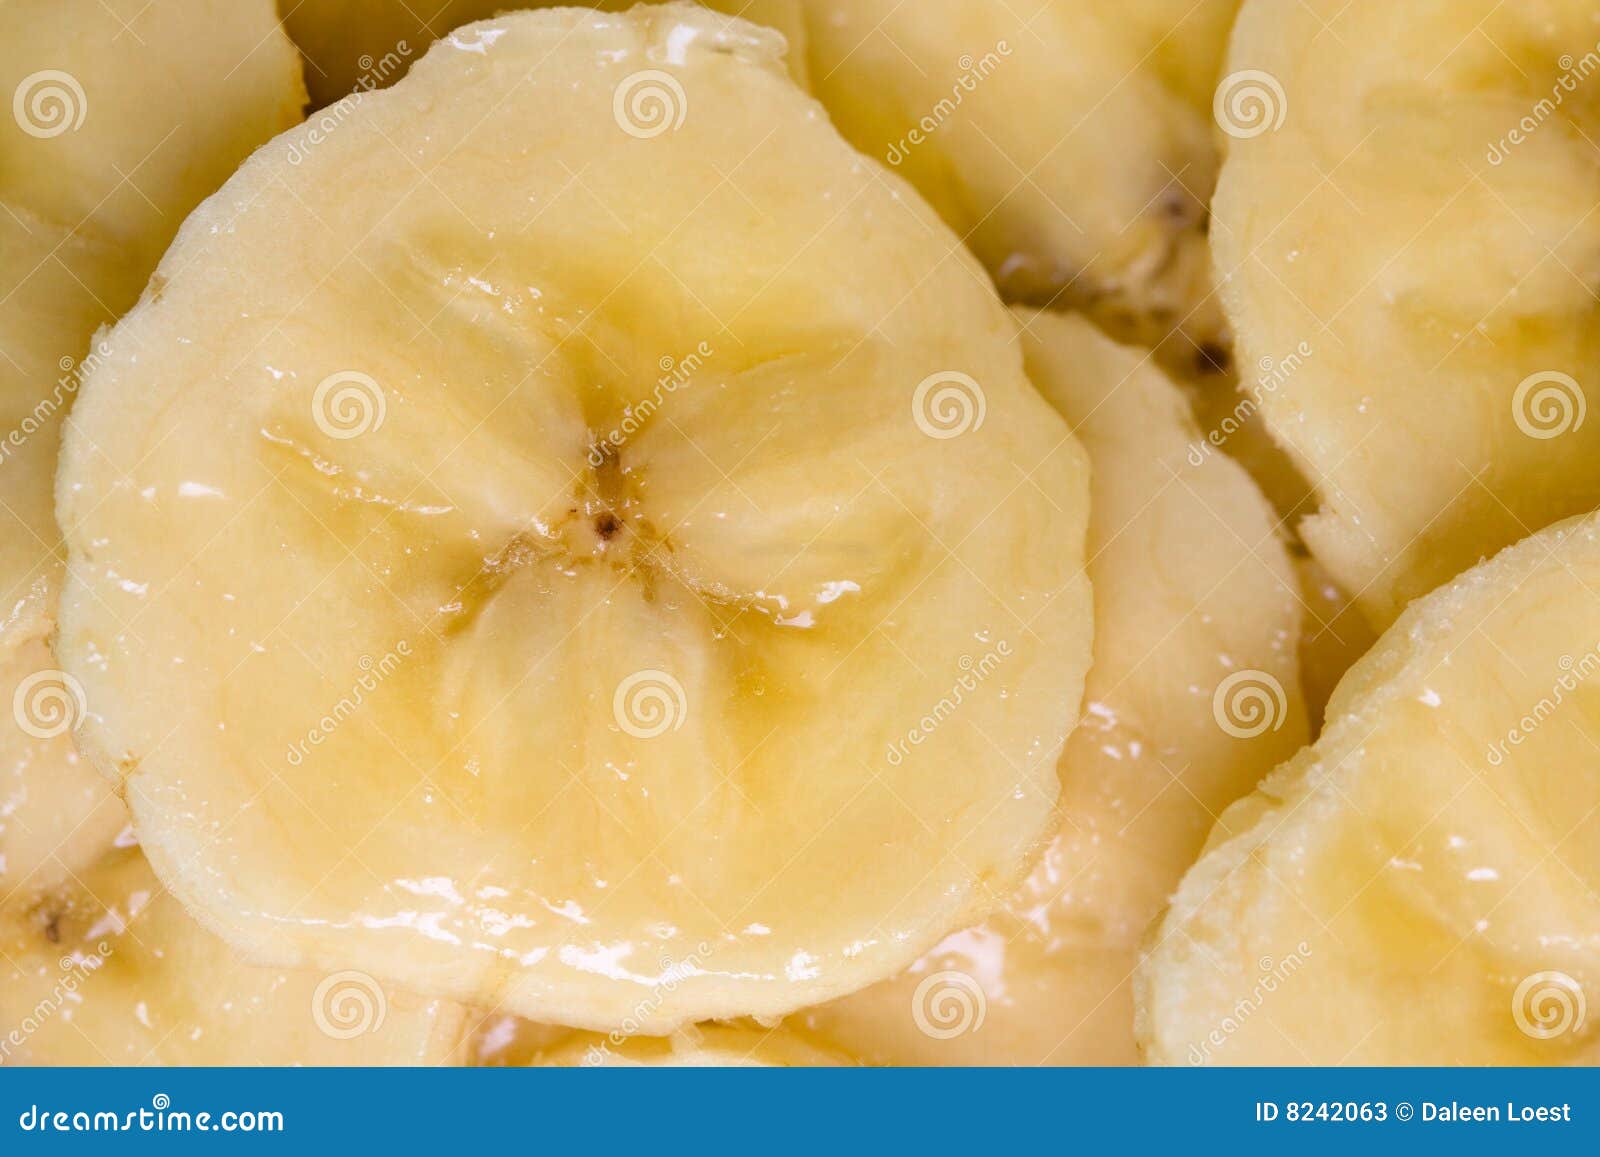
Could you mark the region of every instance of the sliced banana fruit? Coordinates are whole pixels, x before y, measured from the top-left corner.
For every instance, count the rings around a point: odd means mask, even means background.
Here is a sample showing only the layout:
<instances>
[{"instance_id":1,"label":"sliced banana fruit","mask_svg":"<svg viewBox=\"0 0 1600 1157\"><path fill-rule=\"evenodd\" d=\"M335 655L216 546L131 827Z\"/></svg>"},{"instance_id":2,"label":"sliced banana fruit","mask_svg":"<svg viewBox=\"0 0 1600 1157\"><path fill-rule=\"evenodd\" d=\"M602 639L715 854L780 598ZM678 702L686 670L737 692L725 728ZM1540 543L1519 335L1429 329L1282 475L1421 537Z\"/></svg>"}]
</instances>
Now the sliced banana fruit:
<instances>
[{"instance_id":1,"label":"sliced banana fruit","mask_svg":"<svg viewBox=\"0 0 1600 1157\"><path fill-rule=\"evenodd\" d=\"M1182 394L1137 351L1115 345L1080 318L1040 313L1021 315L1029 376L1082 437L1093 466L1090 575L1096 594L1097 633L1084 722L1068 742L1060 764L1064 812L1060 831L1021 891L984 923L951 936L900 977L806 1015L807 1028L872 1062L894 1064L1125 1064L1137 1062L1130 981L1142 937L1203 842L1215 816L1306 740L1306 722L1295 675L1298 615L1294 575L1267 502L1239 466L1219 455L1195 465L1187 455L1197 433Z\"/></svg>"},{"instance_id":2,"label":"sliced banana fruit","mask_svg":"<svg viewBox=\"0 0 1600 1157\"><path fill-rule=\"evenodd\" d=\"M1169 1064L1524 1064L1600 1060L1600 1029L1585 1009L1600 993L1600 782L1594 754L1600 735L1600 522L1591 516L1560 523L1514 547L1412 606L1337 687L1323 736L1226 813L1200 862L1187 875L1139 976L1141 1032L1152 1061Z\"/></svg>"},{"instance_id":3,"label":"sliced banana fruit","mask_svg":"<svg viewBox=\"0 0 1600 1157\"><path fill-rule=\"evenodd\" d=\"M1212 92L1237 0L1139 0L1135 3L1073 0L805 0L812 85L850 141L910 179L981 258L1009 299L1082 308L1121 339L1159 347L1167 359L1187 370L1212 370L1226 355L1226 336L1213 297L1205 235L1208 204L1217 168L1211 114Z\"/></svg>"},{"instance_id":4,"label":"sliced banana fruit","mask_svg":"<svg viewBox=\"0 0 1600 1157\"><path fill-rule=\"evenodd\" d=\"M1314 557L1302 555L1295 559L1304 614L1300 642L1300 678L1313 728L1319 728L1334 690L1352 666L1371 649L1378 636L1350 598Z\"/></svg>"},{"instance_id":5,"label":"sliced banana fruit","mask_svg":"<svg viewBox=\"0 0 1600 1157\"><path fill-rule=\"evenodd\" d=\"M1056 759L1080 703L1092 614L1082 555L1088 497L1083 452L1024 376L1013 323L978 267L913 192L852 152L783 71L776 34L686 5L600 16L574 9L518 14L460 29L319 141L308 124L253 159L199 212L161 266L166 288L123 319L85 389L65 445L58 506L71 551L58 652L88 697L80 744L124 784L142 841L159 875L206 924L262 959L362 969L410 988L576 1027L661 1033L693 1020L777 1016L887 977L1004 897L1052 829ZM249 204L222 238L209 235L232 205Z\"/></svg>"},{"instance_id":6,"label":"sliced banana fruit","mask_svg":"<svg viewBox=\"0 0 1600 1157\"><path fill-rule=\"evenodd\" d=\"M9 0L0 7L0 92L11 96L11 116L0 116L0 644L45 633L50 623L62 552L52 513L52 481L62 419L79 388L83 360L92 360L91 334L135 303L158 258L190 209L219 186L253 147L298 121L304 98L298 58L278 24L271 0Z\"/></svg>"},{"instance_id":7,"label":"sliced banana fruit","mask_svg":"<svg viewBox=\"0 0 1600 1157\"><path fill-rule=\"evenodd\" d=\"M14 898L0 907L0 1063L32 1065L213 1065L218 1064L431 1065L454 1059L467 1013L459 1006L390 991L370 976L352 971L322 973L285 971L243 963L224 942L200 928L160 884L136 847L113 851L80 877L20 903Z\"/></svg>"},{"instance_id":8,"label":"sliced banana fruit","mask_svg":"<svg viewBox=\"0 0 1600 1157\"><path fill-rule=\"evenodd\" d=\"M1212 235L1243 362L1283 357L1303 342L1314 351L1262 404L1267 423L1318 489L1323 508L1301 528L1306 542L1381 629L1411 600L1529 532L1600 503L1600 422L1583 420L1600 380L1600 332L1594 323L1600 224L1592 210L1600 188L1593 138L1600 121L1579 75L1600 37L1593 5L1583 0L1498 5L1494 0L1436 0L1400 5L1374 0L1320 0L1290 4L1256 0L1241 11L1230 60L1229 153L1217 194Z\"/></svg>"},{"instance_id":9,"label":"sliced banana fruit","mask_svg":"<svg viewBox=\"0 0 1600 1157\"><path fill-rule=\"evenodd\" d=\"M0 909L13 902L23 890L40 888L83 872L123 836L130 823L126 811L107 781L94 773L76 751L70 733L84 706L79 683L60 669L43 640L34 639L6 650L0 657L0 812Z\"/></svg>"},{"instance_id":10,"label":"sliced banana fruit","mask_svg":"<svg viewBox=\"0 0 1600 1157\"><path fill-rule=\"evenodd\" d=\"M355 92L384 87L395 82L435 40L466 23L491 17L510 8L535 8L556 6L550 3L509 3L505 0L280 0L285 26L306 59L306 80L314 105L321 107ZM786 61L797 82L805 84L804 19L799 0L708 0L705 7L776 29L784 35L788 45ZM641 0L592 0L580 6L613 12L625 11Z\"/></svg>"},{"instance_id":11,"label":"sliced banana fruit","mask_svg":"<svg viewBox=\"0 0 1600 1157\"><path fill-rule=\"evenodd\" d=\"M744 1027L729 1025L704 1025L689 1027L671 1037L633 1037L585 1032L569 1032L557 1043L525 1053L512 1063L543 1067L841 1067L856 1063L851 1058L787 1028Z\"/></svg>"}]
</instances>

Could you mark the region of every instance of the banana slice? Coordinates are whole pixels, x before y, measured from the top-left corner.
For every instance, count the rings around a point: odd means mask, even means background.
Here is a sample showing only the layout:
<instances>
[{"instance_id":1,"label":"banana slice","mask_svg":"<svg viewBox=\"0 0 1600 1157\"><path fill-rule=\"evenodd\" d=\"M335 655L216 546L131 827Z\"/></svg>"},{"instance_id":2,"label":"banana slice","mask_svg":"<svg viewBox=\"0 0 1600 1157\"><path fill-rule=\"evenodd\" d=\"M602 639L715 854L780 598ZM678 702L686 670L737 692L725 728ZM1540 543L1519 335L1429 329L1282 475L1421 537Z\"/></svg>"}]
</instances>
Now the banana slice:
<instances>
[{"instance_id":1,"label":"banana slice","mask_svg":"<svg viewBox=\"0 0 1600 1157\"><path fill-rule=\"evenodd\" d=\"M0 908L11 902L21 889L42 887L84 871L123 835L129 824L127 812L104 778L93 773L74 746L69 732L82 710L81 685L59 669L43 640L35 639L8 649L0 660L0 691L10 711L0 716Z\"/></svg>"},{"instance_id":2,"label":"banana slice","mask_svg":"<svg viewBox=\"0 0 1600 1157\"><path fill-rule=\"evenodd\" d=\"M663 1033L691 1020L780 1015L888 976L1009 890L1051 828L1057 756L1081 698L1092 611L1082 563L1088 468L1068 429L1027 384L1009 316L974 263L912 191L853 153L782 70L776 34L684 5L604 17L572 8L514 15L457 30L392 88L371 94L319 143L308 124L251 161L190 223L162 266L166 290L124 318L87 385L65 444L58 506L71 551L58 654L86 689L85 750L120 779L154 868L203 922L263 959L360 968L414 989L573 1027ZM211 236L222 206L248 202L225 238Z\"/></svg>"},{"instance_id":3,"label":"banana slice","mask_svg":"<svg viewBox=\"0 0 1600 1157\"><path fill-rule=\"evenodd\" d=\"M1213 299L1206 235L1207 205L1217 169L1211 114L1212 92L1237 0L922 0L804 0L813 87L849 140L909 178L981 258L1009 299L1083 308L1120 339L1160 347L1165 358L1186 371L1210 372L1226 358L1226 334Z\"/></svg>"},{"instance_id":4,"label":"banana slice","mask_svg":"<svg viewBox=\"0 0 1600 1157\"><path fill-rule=\"evenodd\" d=\"M1082 436L1094 469L1090 574L1096 597L1095 661L1086 688L1086 718L1061 757L1064 821L1047 854L1001 913L948 938L901 977L806 1015L807 1028L871 1062L893 1064L1124 1064L1137 1062L1129 981L1142 937L1199 849L1216 814L1305 741L1307 727L1294 672L1298 615L1293 572L1264 498L1238 466L1219 455L1196 465L1187 456L1196 431L1181 393L1138 352L1111 343L1079 317L1024 313L1026 366L1032 379Z\"/></svg>"},{"instance_id":5,"label":"banana slice","mask_svg":"<svg viewBox=\"0 0 1600 1157\"><path fill-rule=\"evenodd\" d=\"M45 633L50 624L62 552L52 512L52 482L62 417L73 401L94 331L134 304L156 262L188 210L219 186L253 147L299 120L304 97L296 54L278 25L271 0L9 0L0 7L0 93L11 96L11 116L0 117L0 644Z\"/></svg>"},{"instance_id":6,"label":"banana slice","mask_svg":"<svg viewBox=\"0 0 1600 1157\"><path fill-rule=\"evenodd\" d=\"M1600 993L1600 781L1593 752L1600 737L1600 605L1592 594L1600 577L1600 523L1592 516L1565 522L1528 539L1412 606L1338 686L1323 736L1226 813L1204 856L1184 880L1139 977L1141 1028L1152 1061L1170 1064L1521 1064L1600 1059L1600 1032L1584 1007Z\"/></svg>"},{"instance_id":7,"label":"banana slice","mask_svg":"<svg viewBox=\"0 0 1600 1157\"><path fill-rule=\"evenodd\" d=\"M466 23L491 17L508 8L552 7L550 3L507 4L506 0L280 0L285 26L307 61L306 78L314 106L327 105L351 93L384 87L395 82L433 41ZM786 61L797 82L805 85L804 19L799 0L708 0L706 7L776 29L783 34L789 46ZM591 1L581 6L612 12L625 11L641 0Z\"/></svg>"},{"instance_id":8,"label":"banana slice","mask_svg":"<svg viewBox=\"0 0 1600 1157\"><path fill-rule=\"evenodd\" d=\"M0 912L0 1062L29 1065L126 1065L307 1064L312 1065L441 1064L454 1058L467 1014L462 1007L385 990L374 978L357 972L287 972L244 963L219 939L201 929L161 885L136 847L112 852L75 881L19 903L13 898Z\"/></svg>"},{"instance_id":9,"label":"banana slice","mask_svg":"<svg viewBox=\"0 0 1600 1157\"><path fill-rule=\"evenodd\" d=\"M687 1028L669 1038L632 1037L584 1032L566 1032L560 1040L500 1062L542 1067L836 1067L855 1064L851 1058L816 1043L790 1029L708 1024Z\"/></svg>"},{"instance_id":10,"label":"banana slice","mask_svg":"<svg viewBox=\"0 0 1600 1157\"><path fill-rule=\"evenodd\" d=\"M1594 6L1582 0L1500 5L1493 0L1438 0L1400 5L1368 0L1265 1L1243 6L1229 62L1240 113L1216 198L1213 238L1243 362L1282 357L1304 342L1314 351L1262 404L1267 423L1318 489L1323 508L1301 528L1307 543L1381 630L1410 601L1529 532L1600 503L1600 423L1583 419L1600 378L1600 334L1594 324L1600 225L1592 211L1600 183L1592 142L1598 124L1592 100L1571 95L1597 57Z\"/></svg>"}]
</instances>

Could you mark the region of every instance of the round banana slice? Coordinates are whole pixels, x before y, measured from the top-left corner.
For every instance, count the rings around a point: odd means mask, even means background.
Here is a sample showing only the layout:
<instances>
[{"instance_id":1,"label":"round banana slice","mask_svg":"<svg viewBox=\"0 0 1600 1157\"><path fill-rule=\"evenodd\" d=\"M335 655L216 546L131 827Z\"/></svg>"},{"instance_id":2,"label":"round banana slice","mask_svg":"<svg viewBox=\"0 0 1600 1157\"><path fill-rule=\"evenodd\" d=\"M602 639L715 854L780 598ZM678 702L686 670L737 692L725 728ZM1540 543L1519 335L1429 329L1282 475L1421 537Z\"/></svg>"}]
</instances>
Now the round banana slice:
<instances>
[{"instance_id":1,"label":"round banana slice","mask_svg":"<svg viewBox=\"0 0 1600 1157\"><path fill-rule=\"evenodd\" d=\"M1210 372L1225 363L1227 346L1220 310L1214 305L1206 238L1207 205L1217 171L1211 96L1237 0L930 0L805 0L812 86L848 139L909 178L981 258L1009 299L1082 308L1120 339L1160 347L1164 358L1188 371Z\"/></svg>"},{"instance_id":2,"label":"round banana slice","mask_svg":"<svg viewBox=\"0 0 1600 1157\"><path fill-rule=\"evenodd\" d=\"M1381 630L1415 598L1534 530L1600 504L1600 422L1584 419L1600 380L1600 331L1595 327L1600 169L1592 143L1600 121L1582 78L1600 65L1594 6L1582 0L1511 4L1480 0L1265 2L1244 4L1229 62L1239 104L1214 208L1213 239L1243 363L1284 358L1303 344L1312 352L1261 403L1267 424L1317 488L1323 507L1301 527L1304 539Z\"/></svg>"},{"instance_id":3,"label":"round banana slice","mask_svg":"<svg viewBox=\"0 0 1600 1157\"><path fill-rule=\"evenodd\" d=\"M509 8L555 7L551 2L510 4L503 0L283 0L283 23L306 59L306 81L314 105L320 107L353 93L384 87L397 81L432 42L463 24L493 16ZM797 82L806 84L802 0L708 0L705 7L777 29L789 43L786 61ZM618 13L648 0L590 0L580 6Z\"/></svg>"},{"instance_id":4,"label":"round banana slice","mask_svg":"<svg viewBox=\"0 0 1600 1157\"><path fill-rule=\"evenodd\" d=\"M660 1033L697 1019L779 1015L887 977L1005 894L1052 828L1056 758L1080 702L1092 611L1082 560L1088 466L1067 427L1028 385L1008 314L975 264L913 192L852 152L782 70L776 34L684 4L603 16L571 8L518 14L460 29L324 137L303 125L254 158L187 226L162 267L166 288L123 319L87 385L65 444L58 505L71 552L58 652L88 695L80 742L125 788L154 868L204 922L264 959L364 969L410 988L575 1027ZM217 237L222 205L250 205Z\"/></svg>"},{"instance_id":5,"label":"round banana slice","mask_svg":"<svg viewBox=\"0 0 1600 1157\"><path fill-rule=\"evenodd\" d=\"M902 976L807 1014L807 1028L874 1064L1136 1064L1130 980L1142 938L1197 852L1217 814L1305 741L1306 723L1295 674L1299 608L1292 569L1269 506L1242 469L1226 458L1189 459L1197 432L1182 395L1141 353L1112 343L1079 317L1022 314L1027 372L1084 441L1094 467L1089 570L1096 601L1095 660L1087 683L1085 718L1062 755L1063 813L1060 831L1024 886L987 922L948 937Z\"/></svg>"},{"instance_id":6,"label":"round banana slice","mask_svg":"<svg viewBox=\"0 0 1600 1157\"><path fill-rule=\"evenodd\" d=\"M135 303L157 261L189 209L218 187L252 148L298 121L304 100L299 63L269 0L9 0L0 6L0 94L11 97L11 116L0 116L0 645L48 631L63 552L52 512L52 484L62 419L77 393L83 361L92 361L91 335Z\"/></svg>"},{"instance_id":7,"label":"round banana slice","mask_svg":"<svg viewBox=\"0 0 1600 1157\"><path fill-rule=\"evenodd\" d=\"M1138 978L1142 1035L1152 1061L1173 1064L1521 1064L1600 1060L1600 1029L1585 1009L1600 995L1600 782L1594 754L1600 732L1600 522L1590 516L1561 523L1506 551L1412 606L1338 685L1323 736L1226 813L1205 854L1183 882Z\"/></svg>"},{"instance_id":8,"label":"round banana slice","mask_svg":"<svg viewBox=\"0 0 1600 1157\"><path fill-rule=\"evenodd\" d=\"M0 707L0 790L0 908L12 902L22 889L42 887L85 870L124 835L129 823L126 810L104 778L95 774L75 749L70 732L83 708L81 685L59 668L43 640L34 639L0 652L0 694L9 710Z\"/></svg>"},{"instance_id":9,"label":"round banana slice","mask_svg":"<svg viewBox=\"0 0 1600 1157\"><path fill-rule=\"evenodd\" d=\"M289 972L243 963L224 942L199 927L160 884L137 848L114 851L73 881L20 902L14 897L0 907L0 1063L31 1065L379 1065L431 1065L455 1058L467 1012L458 1006L387 990L372 977L358 972Z\"/></svg>"}]
</instances>

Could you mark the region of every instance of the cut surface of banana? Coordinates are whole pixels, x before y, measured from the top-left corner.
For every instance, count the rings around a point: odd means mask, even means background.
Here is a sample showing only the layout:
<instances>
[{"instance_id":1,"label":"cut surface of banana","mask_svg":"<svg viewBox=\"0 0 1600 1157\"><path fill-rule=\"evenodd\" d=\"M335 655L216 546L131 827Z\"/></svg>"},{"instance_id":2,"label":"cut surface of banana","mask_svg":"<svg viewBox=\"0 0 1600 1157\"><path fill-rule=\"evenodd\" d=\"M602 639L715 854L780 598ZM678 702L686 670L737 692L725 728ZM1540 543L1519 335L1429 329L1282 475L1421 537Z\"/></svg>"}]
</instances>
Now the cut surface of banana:
<instances>
[{"instance_id":1,"label":"cut surface of banana","mask_svg":"<svg viewBox=\"0 0 1600 1157\"><path fill-rule=\"evenodd\" d=\"M11 96L11 116L0 117L0 644L41 634L49 628L62 551L52 512L52 484L61 423L75 396L94 331L135 303L153 267L190 208L216 189L251 149L299 120L304 98L297 55L278 24L272 0L9 0L0 7L0 91Z\"/></svg>"},{"instance_id":2,"label":"cut surface of banana","mask_svg":"<svg viewBox=\"0 0 1600 1157\"><path fill-rule=\"evenodd\" d=\"M1543 531L1414 604L1339 684L1323 735L1224 815L1203 857L1185 878L1138 978L1141 1035L1152 1061L1166 1064L1526 1064L1600 1060L1596 1020L1585 1012L1600 992L1600 782L1594 754L1600 731L1600 526L1588 515Z\"/></svg>"},{"instance_id":3,"label":"cut surface of banana","mask_svg":"<svg viewBox=\"0 0 1600 1157\"><path fill-rule=\"evenodd\" d=\"M1240 467L1220 455L1192 463L1188 453L1198 433L1183 396L1143 352L1113 344L1080 317L1022 313L1029 376L1083 439L1093 470L1089 571L1096 602L1095 657L1086 688L1085 719L1066 745L1059 768L1063 785L1061 830L1022 889L984 923L946 938L904 975L805 1015L807 1028L873 1064L1136 1064L1130 979L1143 936L1199 849L1218 813L1305 742L1307 728L1296 676L1298 617L1294 575L1267 502Z\"/></svg>"},{"instance_id":4,"label":"cut surface of banana","mask_svg":"<svg viewBox=\"0 0 1600 1157\"><path fill-rule=\"evenodd\" d=\"M1158 347L1185 368L1209 369L1226 351L1220 311L1213 302L1204 224L1217 165L1211 116L1211 91L1237 0L1138 0L1134 4L1069 0L805 0L811 84L847 138L912 181L981 258L1008 299L1082 308L1120 339Z\"/></svg>"},{"instance_id":5,"label":"cut surface of banana","mask_svg":"<svg viewBox=\"0 0 1600 1157\"><path fill-rule=\"evenodd\" d=\"M32 1065L434 1065L453 1061L467 1013L457 1005L386 990L374 977L353 971L314 972L272 969L243 962L223 941L202 929L160 884L137 847L114 850L80 875L22 901L13 896L0 906L0 1063Z\"/></svg>"},{"instance_id":6,"label":"cut surface of banana","mask_svg":"<svg viewBox=\"0 0 1600 1157\"><path fill-rule=\"evenodd\" d=\"M688 1027L671 1037L627 1037L586 1032L568 1033L558 1044L523 1057L521 1064L542 1067L839 1067L855 1063L851 1058L787 1028L767 1028L712 1024Z\"/></svg>"},{"instance_id":7,"label":"cut surface of banana","mask_svg":"<svg viewBox=\"0 0 1600 1157\"><path fill-rule=\"evenodd\" d=\"M105 778L96 774L77 752L69 732L83 710L80 684L60 670L43 639L32 639L0 652L0 795L0 909L27 889L36 889L85 870L116 843L129 824L127 812Z\"/></svg>"},{"instance_id":8,"label":"cut surface of banana","mask_svg":"<svg viewBox=\"0 0 1600 1157\"><path fill-rule=\"evenodd\" d=\"M689 6L645 7L614 17L573 9L517 14L459 29L320 140L304 125L257 155L191 219L160 269L166 286L118 324L70 422L58 495L71 553L57 654L87 692L80 746L124 784L142 844L160 876L204 923L262 959L364 969L410 988L576 1027L661 1033L693 1020L777 1016L887 977L1004 897L1052 830L1056 759L1080 703L1093 612L1082 560L1089 485L1082 449L1025 378L1012 319L975 263L910 188L853 153L783 70L776 34ZM249 204L216 239L217 212Z\"/></svg>"},{"instance_id":9,"label":"cut surface of banana","mask_svg":"<svg viewBox=\"0 0 1600 1157\"><path fill-rule=\"evenodd\" d=\"M285 28L306 59L306 81L314 106L325 106L352 93L384 87L395 82L432 42L464 24L494 16L510 8L553 7L551 3L508 4L503 0L280 0ZM778 30L788 43L786 62L798 83L805 84L804 22L799 0L709 0L706 7ZM641 0L604 0L579 6L620 13Z\"/></svg>"},{"instance_id":10,"label":"cut surface of banana","mask_svg":"<svg viewBox=\"0 0 1600 1157\"><path fill-rule=\"evenodd\" d=\"M1594 61L1600 30L1593 4L1580 0L1509 4L1485 0L1253 2L1241 10L1228 63L1238 103L1215 203L1212 237L1242 363L1285 358L1303 343L1311 352L1261 403L1269 427L1317 488L1322 508L1300 528L1306 542L1381 630L1407 603L1528 533L1600 504L1600 422L1584 417L1600 383L1600 330L1596 326L1599 170L1593 143L1600 116L1578 73Z\"/></svg>"}]
</instances>

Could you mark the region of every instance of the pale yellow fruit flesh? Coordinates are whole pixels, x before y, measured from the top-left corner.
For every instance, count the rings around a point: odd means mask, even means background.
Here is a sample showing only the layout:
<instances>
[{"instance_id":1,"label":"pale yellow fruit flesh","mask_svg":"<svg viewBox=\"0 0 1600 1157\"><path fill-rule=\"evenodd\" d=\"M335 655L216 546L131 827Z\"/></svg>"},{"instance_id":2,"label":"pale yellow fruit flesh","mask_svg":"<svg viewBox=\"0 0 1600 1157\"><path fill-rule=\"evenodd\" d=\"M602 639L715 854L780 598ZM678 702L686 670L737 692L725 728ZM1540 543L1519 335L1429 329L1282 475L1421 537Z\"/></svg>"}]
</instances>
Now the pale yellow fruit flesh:
<instances>
[{"instance_id":1,"label":"pale yellow fruit flesh","mask_svg":"<svg viewBox=\"0 0 1600 1157\"><path fill-rule=\"evenodd\" d=\"M1600 41L1600 18L1584 0L1507 4L1481 0L1255 2L1244 4L1232 43L1229 70L1266 75L1253 84L1265 116L1230 146L1214 204L1213 241L1243 364L1286 357L1303 342L1313 350L1293 375L1262 401L1267 424L1317 489L1323 508L1301 528L1305 541L1381 630L1408 602L1530 532L1600 503L1600 423L1582 419L1600 381L1600 339L1595 320L1600 164L1592 144L1599 121L1593 87L1573 78Z\"/></svg>"},{"instance_id":2,"label":"pale yellow fruit flesh","mask_svg":"<svg viewBox=\"0 0 1600 1157\"><path fill-rule=\"evenodd\" d=\"M1139 976L1141 1031L1151 1061L1167 1064L1506 1064L1592 1062L1598 1057L1596 1020L1581 1013L1600 989L1600 785L1594 754L1600 735L1600 600L1600 525L1590 515L1546 529L1413 605L1337 687L1323 736L1225 814L1205 854L1184 880Z\"/></svg>"},{"instance_id":3,"label":"pale yellow fruit flesh","mask_svg":"<svg viewBox=\"0 0 1600 1157\"><path fill-rule=\"evenodd\" d=\"M300 119L304 98L297 55L278 25L273 0L10 0L0 7L0 90L12 98L9 116L0 117L0 580L0 645L48 630L63 551L52 514L52 482L62 417L73 401L94 331L133 305L162 252L189 210L216 189L253 148Z\"/></svg>"},{"instance_id":4,"label":"pale yellow fruit flesh","mask_svg":"<svg viewBox=\"0 0 1600 1157\"><path fill-rule=\"evenodd\" d=\"M494 16L506 10L557 6L549 3L507 3L503 0L279 0L286 29L306 59L306 81L315 107L327 106L351 93L384 87L395 82L432 42L464 24ZM805 84L804 22L799 0L711 0L705 6L782 32L789 47L785 59L798 84ZM606 0L578 5L613 12L625 11L641 0Z\"/></svg>"},{"instance_id":5,"label":"pale yellow fruit flesh","mask_svg":"<svg viewBox=\"0 0 1600 1157\"><path fill-rule=\"evenodd\" d=\"M1073 0L805 0L811 84L843 132L859 149L893 166L915 184L987 266L1008 299L1084 309L1121 339L1162 347L1169 360L1192 369L1220 356L1225 337L1212 293L1204 224L1217 166L1210 100L1236 1L1089 3Z\"/></svg>"},{"instance_id":6,"label":"pale yellow fruit flesh","mask_svg":"<svg viewBox=\"0 0 1600 1157\"><path fill-rule=\"evenodd\" d=\"M633 1037L585 1032L523 1034L521 1050L502 1050L495 1063L545 1067L834 1067L853 1065L853 1059L792 1029L710 1024L688 1027L672 1037ZM537 1045L532 1043L542 1036L554 1037Z\"/></svg>"},{"instance_id":7,"label":"pale yellow fruit flesh","mask_svg":"<svg viewBox=\"0 0 1600 1157\"><path fill-rule=\"evenodd\" d=\"M808 1028L870 1062L896 1064L1136 1064L1130 979L1144 934L1196 854L1217 814L1307 739L1296 674L1299 613L1294 576L1268 504L1239 466L1220 456L1189 458L1198 435L1181 393L1150 364L1149 354L1112 344L1079 317L1022 314L1027 372L1083 440L1094 472L1089 569L1096 602L1095 660L1086 687L1086 718L1068 742L1059 767L1063 785L1062 828L1024 886L987 922L948 937L904 975L805 1015ZM1270 712L1254 721L1234 691L1233 734L1220 723L1213 704L1224 679L1248 671L1233 687L1260 689Z\"/></svg>"},{"instance_id":8,"label":"pale yellow fruit flesh","mask_svg":"<svg viewBox=\"0 0 1600 1157\"><path fill-rule=\"evenodd\" d=\"M369 976L288 971L251 965L194 921L156 879L137 847L110 851L91 868L22 902L10 896L0 911L0 1062L27 1065L424 1065L450 1062L456 1055L467 1013L457 1005L386 991Z\"/></svg>"},{"instance_id":9,"label":"pale yellow fruit flesh","mask_svg":"<svg viewBox=\"0 0 1600 1157\"><path fill-rule=\"evenodd\" d=\"M1009 891L1052 828L1056 759L1081 697L1092 611L1082 568L1087 466L1067 427L1028 386L1007 314L978 267L908 187L853 154L781 68L777 36L691 8L649 7L607 18L572 10L522 14L461 29L319 141L308 126L279 138L190 220L162 268L166 286L118 325L72 419L58 497L72 555L58 653L87 691L86 750L124 782L144 847L162 878L206 924L263 959L365 969L408 987L581 1027L662 1032L695 1019L780 1015L891 975ZM684 117L653 137L628 131L620 87L652 69L682 88ZM367 428L350 438L316 391L349 372L366 375ZM970 375L968 429L951 437L921 399L951 372ZM991 652L983 688L923 735L923 722ZM248 204L214 240L221 210Z\"/></svg>"},{"instance_id":10,"label":"pale yellow fruit flesh","mask_svg":"<svg viewBox=\"0 0 1600 1157\"><path fill-rule=\"evenodd\" d=\"M109 784L79 756L69 732L79 710L74 683L61 671L43 640L34 639L8 649L0 663L0 910L13 903L26 892L82 873L116 842L129 826L128 815Z\"/></svg>"}]
</instances>

